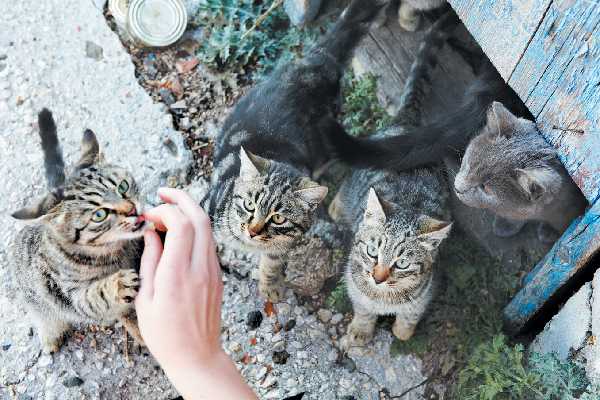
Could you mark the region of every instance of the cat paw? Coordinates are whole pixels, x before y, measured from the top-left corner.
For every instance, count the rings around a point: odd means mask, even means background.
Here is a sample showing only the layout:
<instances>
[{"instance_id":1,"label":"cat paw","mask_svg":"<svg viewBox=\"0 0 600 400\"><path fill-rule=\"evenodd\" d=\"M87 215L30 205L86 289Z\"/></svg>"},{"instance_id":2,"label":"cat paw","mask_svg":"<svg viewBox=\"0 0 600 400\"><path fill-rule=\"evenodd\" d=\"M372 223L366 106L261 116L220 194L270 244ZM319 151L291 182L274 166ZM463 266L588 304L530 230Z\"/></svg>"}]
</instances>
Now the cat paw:
<instances>
[{"instance_id":1,"label":"cat paw","mask_svg":"<svg viewBox=\"0 0 600 400\"><path fill-rule=\"evenodd\" d=\"M341 216L343 205L339 195L336 195L333 200L330 204L328 210L329 214L334 221L339 222L340 222L342 215Z\"/></svg>"},{"instance_id":2,"label":"cat paw","mask_svg":"<svg viewBox=\"0 0 600 400\"><path fill-rule=\"evenodd\" d=\"M120 304L125 305L133 302L138 292L140 284L139 276L135 270L131 269L127 270L121 270L114 275L115 277L114 281L116 286L115 291L116 292L115 301Z\"/></svg>"},{"instance_id":3,"label":"cat paw","mask_svg":"<svg viewBox=\"0 0 600 400\"><path fill-rule=\"evenodd\" d=\"M52 354L58 351L59 347L62 345L64 340L62 335L58 337L42 334L40 334L39 337L41 344L42 349L45 354Z\"/></svg>"},{"instance_id":4,"label":"cat paw","mask_svg":"<svg viewBox=\"0 0 600 400\"><path fill-rule=\"evenodd\" d=\"M261 296L272 302L277 302L283 299L285 291L285 283L283 279L279 279L270 284L259 282L258 288Z\"/></svg>"},{"instance_id":5,"label":"cat paw","mask_svg":"<svg viewBox=\"0 0 600 400\"><path fill-rule=\"evenodd\" d=\"M416 324L412 324L400 323L397 320L393 325L392 330L394 334L398 339L403 340L407 340L413 335L415 328Z\"/></svg>"},{"instance_id":6,"label":"cat paw","mask_svg":"<svg viewBox=\"0 0 600 400\"><path fill-rule=\"evenodd\" d=\"M545 222L541 222L538 228L538 236L540 241L548 243L554 243L560 238L561 234L549 224Z\"/></svg>"},{"instance_id":7,"label":"cat paw","mask_svg":"<svg viewBox=\"0 0 600 400\"><path fill-rule=\"evenodd\" d=\"M518 233L526 223L527 221L510 220L501 217L495 214L493 221L493 231L497 236L506 238L514 235Z\"/></svg>"},{"instance_id":8,"label":"cat paw","mask_svg":"<svg viewBox=\"0 0 600 400\"><path fill-rule=\"evenodd\" d=\"M374 331L366 331L354 326L351 322L348 327L348 334L350 342L354 344L354 345L363 346L371 342L374 335Z\"/></svg>"},{"instance_id":9,"label":"cat paw","mask_svg":"<svg viewBox=\"0 0 600 400\"><path fill-rule=\"evenodd\" d=\"M415 31L419 28L421 21L421 17L420 13L416 10L411 7L407 2L402 2L400 6L398 11L399 21L400 26L405 30L411 32Z\"/></svg>"}]
</instances>

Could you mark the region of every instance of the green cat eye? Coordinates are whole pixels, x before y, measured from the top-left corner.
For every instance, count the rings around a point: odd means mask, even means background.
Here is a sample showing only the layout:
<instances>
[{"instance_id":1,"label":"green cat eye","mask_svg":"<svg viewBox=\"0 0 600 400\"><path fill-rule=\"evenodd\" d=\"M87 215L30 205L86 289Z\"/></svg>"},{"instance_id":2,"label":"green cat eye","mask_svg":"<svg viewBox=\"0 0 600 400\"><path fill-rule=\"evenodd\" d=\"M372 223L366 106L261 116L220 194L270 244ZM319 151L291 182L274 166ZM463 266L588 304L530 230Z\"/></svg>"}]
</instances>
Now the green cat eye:
<instances>
[{"instance_id":1,"label":"green cat eye","mask_svg":"<svg viewBox=\"0 0 600 400\"><path fill-rule=\"evenodd\" d=\"M247 211L251 212L255 210L255 204L250 200L245 200L244 202L244 206Z\"/></svg>"},{"instance_id":2,"label":"green cat eye","mask_svg":"<svg viewBox=\"0 0 600 400\"><path fill-rule=\"evenodd\" d=\"M129 189L129 184L126 182L128 181L123 180L118 187L118 192L122 195L126 193Z\"/></svg>"},{"instance_id":3,"label":"green cat eye","mask_svg":"<svg viewBox=\"0 0 600 400\"><path fill-rule=\"evenodd\" d=\"M399 259L401 260L397 260L395 264L396 266L397 267L401 269L405 269L409 267L410 263L404 259Z\"/></svg>"},{"instance_id":4,"label":"green cat eye","mask_svg":"<svg viewBox=\"0 0 600 400\"><path fill-rule=\"evenodd\" d=\"M376 247L372 246L367 246L367 254L371 257L376 258L378 255L378 250Z\"/></svg>"},{"instance_id":5,"label":"green cat eye","mask_svg":"<svg viewBox=\"0 0 600 400\"><path fill-rule=\"evenodd\" d=\"M101 222L107 218L108 213L106 209L99 209L95 211L91 218L92 221L97 222Z\"/></svg>"},{"instance_id":6,"label":"green cat eye","mask_svg":"<svg viewBox=\"0 0 600 400\"><path fill-rule=\"evenodd\" d=\"M286 218L280 214L275 214L272 218L274 223L279 224L281 224L285 222L286 220Z\"/></svg>"}]
</instances>

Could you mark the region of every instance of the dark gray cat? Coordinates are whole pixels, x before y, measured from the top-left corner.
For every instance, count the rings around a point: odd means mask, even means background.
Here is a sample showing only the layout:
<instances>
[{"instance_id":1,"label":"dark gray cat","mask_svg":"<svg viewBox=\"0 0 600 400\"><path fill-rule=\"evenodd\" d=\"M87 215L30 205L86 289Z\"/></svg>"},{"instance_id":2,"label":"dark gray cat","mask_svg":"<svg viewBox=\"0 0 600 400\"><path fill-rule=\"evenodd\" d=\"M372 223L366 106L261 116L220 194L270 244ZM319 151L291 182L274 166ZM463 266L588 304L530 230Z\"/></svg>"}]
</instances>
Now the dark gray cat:
<instances>
[{"instance_id":1,"label":"dark gray cat","mask_svg":"<svg viewBox=\"0 0 600 400\"><path fill-rule=\"evenodd\" d=\"M372 340L377 315L393 314L397 317L392 330L399 339L405 340L411 337L434 292L438 248L450 231L449 193L444 172L438 166L397 173L364 169L351 171L345 180L340 191L330 206L330 215L351 225L353 241L347 262L345 275L349 294L353 303L354 317L348 328L349 339L361 345ZM436 58L451 30L460 21L454 13L450 12L437 21L426 34L405 86L400 108L391 125L376 134L376 138L402 135L404 130L420 124L425 93L430 85L431 73L436 64Z\"/></svg>"},{"instance_id":2,"label":"dark gray cat","mask_svg":"<svg viewBox=\"0 0 600 400\"><path fill-rule=\"evenodd\" d=\"M546 242L555 242L575 219L583 213L588 203L557 156L555 149L546 142L538 130L534 122L515 117L500 103L494 101L487 114L487 122L480 134L471 141L463 158L461 168L455 179L454 189L459 199L471 207L489 209L496 214L493 223L493 231L497 236L508 237L518 233L528 220L541 221L538 230L539 239Z\"/></svg>"},{"instance_id":3,"label":"dark gray cat","mask_svg":"<svg viewBox=\"0 0 600 400\"><path fill-rule=\"evenodd\" d=\"M143 244L144 221L138 218L142 210L141 196L132 175L122 168L100 162L99 144L93 132L86 129L82 142L82 154L72 174L65 180L64 166L58 143L55 124L51 112L44 108L39 114L38 124L45 157L47 183L52 191L38 203L15 212L12 216L28 225L18 234L11 262L12 280L18 300L36 326L43 351L48 354L57 351L63 340L64 335L74 323L107 324L119 319L138 342L143 343L138 327L133 301L139 288L138 270Z\"/></svg>"},{"instance_id":4,"label":"dark gray cat","mask_svg":"<svg viewBox=\"0 0 600 400\"><path fill-rule=\"evenodd\" d=\"M330 145L319 129L319 120L333 120L339 105L339 81L355 47L368 31L371 23L385 4L386 0L353 0L334 27L304 59L281 67L274 71L267 81L254 88L237 106L224 123L219 139L219 151L215 161L216 167L212 179L212 191L203 206L210 214L217 241L233 248L261 254L259 289L261 295L274 302L283 297L285 287L282 272L286 252L296 240L306 232L312 223L318 205L327 194L327 188L311 180L313 174L331 159Z\"/></svg>"}]
</instances>

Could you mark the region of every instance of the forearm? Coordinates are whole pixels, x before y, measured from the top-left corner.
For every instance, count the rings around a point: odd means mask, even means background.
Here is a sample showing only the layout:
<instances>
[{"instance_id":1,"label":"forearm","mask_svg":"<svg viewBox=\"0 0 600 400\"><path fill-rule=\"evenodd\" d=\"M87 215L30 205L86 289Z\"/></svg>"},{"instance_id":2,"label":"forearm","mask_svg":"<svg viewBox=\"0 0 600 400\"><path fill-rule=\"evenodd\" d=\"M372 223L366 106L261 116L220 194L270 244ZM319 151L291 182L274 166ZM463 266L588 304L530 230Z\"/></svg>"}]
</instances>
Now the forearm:
<instances>
[{"instance_id":1,"label":"forearm","mask_svg":"<svg viewBox=\"0 0 600 400\"><path fill-rule=\"evenodd\" d=\"M236 368L233 362L224 352L221 352L208 362L202 361L194 365L173 367L164 370L170 380L185 400L198 400L202 399L219 400L258 400L257 396L252 391Z\"/></svg>"}]
</instances>

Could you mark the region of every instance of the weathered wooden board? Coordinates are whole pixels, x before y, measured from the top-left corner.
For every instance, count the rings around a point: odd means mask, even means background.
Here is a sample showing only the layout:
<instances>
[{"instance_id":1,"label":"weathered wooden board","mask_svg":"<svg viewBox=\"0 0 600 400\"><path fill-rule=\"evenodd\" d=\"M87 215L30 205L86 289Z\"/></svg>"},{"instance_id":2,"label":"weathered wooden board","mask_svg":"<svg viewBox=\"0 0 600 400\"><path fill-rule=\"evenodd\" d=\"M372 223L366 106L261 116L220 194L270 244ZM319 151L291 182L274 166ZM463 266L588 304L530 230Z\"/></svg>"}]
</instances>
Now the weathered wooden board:
<instances>
[{"instance_id":1,"label":"weathered wooden board","mask_svg":"<svg viewBox=\"0 0 600 400\"><path fill-rule=\"evenodd\" d=\"M419 30L415 32L404 31L399 25L394 15L389 15L385 25L372 31L365 39L355 53L353 64L357 70L368 71L378 76L377 85L380 102L384 104L389 113L393 115L399 107L400 96L414 60L425 33L431 22L426 19ZM425 119L454 108L474 76L470 67L458 53L452 50L446 45L438 58L439 62L432 76L433 86L424 110ZM460 28L456 35L461 35Z\"/></svg>"},{"instance_id":2,"label":"weathered wooden board","mask_svg":"<svg viewBox=\"0 0 600 400\"><path fill-rule=\"evenodd\" d=\"M465 25L476 39L504 79L508 80L517 65L545 15L551 0L448 0L458 14Z\"/></svg>"},{"instance_id":3,"label":"weathered wooden board","mask_svg":"<svg viewBox=\"0 0 600 400\"><path fill-rule=\"evenodd\" d=\"M520 333L527 327L537 314L552 298L562 288L569 285L571 281L582 269L587 262L597 253L600 246L600 202L597 202L585 215L582 219L576 220L537 267L529 275L526 279L524 287L504 310L505 329L512 334Z\"/></svg>"},{"instance_id":4,"label":"weathered wooden board","mask_svg":"<svg viewBox=\"0 0 600 400\"><path fill-rule=\"evenodd\" d=\"M600 196L599 182L600 172L600 27L600 4L591 1L571 0L553 1L538 30L512 75L509 84L517 91L537 120L539 128L546 139L555 146L561 159L578 185L591 203L596 202ZM581 130L585 133L576 133L553 128L554 126Z\"/></svg>"}]
</instances>

